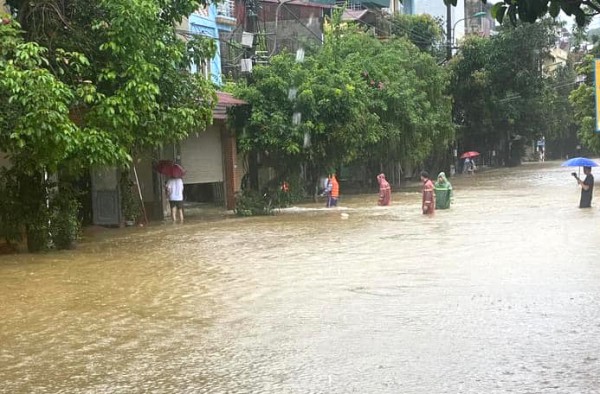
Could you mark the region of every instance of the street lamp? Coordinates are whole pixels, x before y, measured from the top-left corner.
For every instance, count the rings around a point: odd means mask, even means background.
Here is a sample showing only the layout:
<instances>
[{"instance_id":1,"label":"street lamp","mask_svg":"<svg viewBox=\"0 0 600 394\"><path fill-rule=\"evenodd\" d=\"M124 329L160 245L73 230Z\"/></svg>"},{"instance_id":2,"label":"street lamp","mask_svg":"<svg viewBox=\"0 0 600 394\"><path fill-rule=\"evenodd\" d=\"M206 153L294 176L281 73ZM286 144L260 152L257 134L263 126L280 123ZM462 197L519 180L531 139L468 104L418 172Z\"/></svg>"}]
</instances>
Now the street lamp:
<instances>
[{"instance_id":1,"label":"street lamp","mask_svg":"<svg viewBox=\"0 0 600 394\"><path fill-rule=\"evenodd\" d=\"M452 55L453 40L454 36L455 29L458 24L459 23L468 19L474 19L481 18L487 15L487 13L483 11L478 12L469 17L462 18L455 22L451 29L450 27L451 17L451 13L450 6L448 6L447 13L447 60L451 59Z\"/></svg>"}]
</instances>

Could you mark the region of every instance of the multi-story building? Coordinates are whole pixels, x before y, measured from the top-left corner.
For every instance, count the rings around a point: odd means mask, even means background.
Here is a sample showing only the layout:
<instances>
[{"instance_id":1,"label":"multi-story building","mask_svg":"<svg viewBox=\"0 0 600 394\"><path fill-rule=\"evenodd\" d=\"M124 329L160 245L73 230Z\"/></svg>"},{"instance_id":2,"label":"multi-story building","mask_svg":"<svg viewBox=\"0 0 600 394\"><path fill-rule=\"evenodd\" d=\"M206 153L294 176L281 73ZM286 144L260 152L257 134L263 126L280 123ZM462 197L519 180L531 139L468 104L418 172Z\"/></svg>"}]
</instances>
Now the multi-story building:
<instances>
[{"instance_id":1,"label":"multi-story building","mask_svg":"<svg viewBox=\"0 0 600 394\"><path fill-rule=\"evenodd\" d=\"M566 66L569 58L569 52L559 47L553 47L545 56L543 60L542 71L543 75L546 77L554 75L559 68Z\"/></svg>"},{"instance_id":2,"label":"multi-story building","mask_svg":"<svg viewBox=\"0 0 600 394\"><path fill-rule=\"evenodd\" d=\"M215 84L219 85L222 83L221 60L219 38L217 19L217 9L216 5L211 3L210 5L199 9L190 15L188 19L188 33L192 35L199 35L211 38L216 41L217 49L215 55L212 59L205 59L202 64L194 65L191 72L200 72L211 79Z\"/></svg>"},{"instance_id":3,"label":"multi-story building","mask_svg":"<svg viewBox=\"0 0 600 394\"><path fill-rule=\"evenodd\" d=\"M213 111L213 123L207 129L197 133L192 133L185 139L171 146L167 146L161 153L161 157L181 163L188 170L184 180L186 187L186 201L191 203L206 202L224 204L229 210L234 208L234 196L240 187L242 164L238 161L235 134L227 126L228 109L246 103L218 90L216 107ZM221 51L224 46L221 37L237 25L234 0L224 0L217 5L213 3L192 13L180 28L183 38L199 35L213 39L216 45L216 52L213 58L192 66L192 72L201 73L218 86L223 84L222 61Z\"/></svg>"},{"instance_id":4,"label":"multi-story building","mask_svg":"<svg viewBox=\"0 0 600 394\"><path fill-rule=\"evenodd\" d=\"M232 5L231 12L235 17L235 22L230 29L220 28L220 37L222 66L225 77L234 79L251 70L253 65L266 64L270 57L284 50L291 52L301 51L308 46L322 43L324 15L330 11L333 0L315 0L311 2L299 0L237 0Z\"/></svg>"},{"instance_id":5,"label":"multi-story building","mask_svg":"<svg viewBox=\"0 0 600 394\"><path fill-rule=\"evenodd\" d=\"M465 15L470 16L465 19L466 34L476 34L485 37L489 37L494 29L495 25L495 21L491 15L491 11L492 3L483 4L480 0L465 0ZM481 16L484 12L485 16ZM473 15L479 15L476 17Z\"/></svg>"}]
</instances>

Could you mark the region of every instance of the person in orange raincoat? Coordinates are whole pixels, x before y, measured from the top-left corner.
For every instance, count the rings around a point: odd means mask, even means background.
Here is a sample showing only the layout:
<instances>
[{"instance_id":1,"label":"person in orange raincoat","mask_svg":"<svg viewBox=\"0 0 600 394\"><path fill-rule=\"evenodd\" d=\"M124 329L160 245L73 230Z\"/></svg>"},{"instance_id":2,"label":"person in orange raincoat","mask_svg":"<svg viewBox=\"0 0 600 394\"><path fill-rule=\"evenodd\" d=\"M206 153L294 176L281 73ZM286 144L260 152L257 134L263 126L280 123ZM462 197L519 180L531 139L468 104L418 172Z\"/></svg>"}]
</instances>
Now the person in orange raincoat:
<instances>
[{"instance_id":1,"label":"person in orange raincoat","mask_svg":"<svg viewBox=\"0 0 600 394\"><path fill-rule=\"evenodd\" d=\"M335 174L330 174L328 178L327 187L326 185L325 193L327 196L327 200L326 207L329 208L337 206L338 201L339 197L339 184L336 178Z\"/></svg>"},{"instance_id":2,"label":"person in orange raincoat","mask_svg":"<svg viewBox=\"0 0 600 394\"><path fill-rule=\"evenodd\" d=\"M421 181L423 182L422 191L422 213L425 214L430 215L434 214L435 210L435 199L434 186L433 182L429 178L429 173L426 171L421 171Z\"/></svg>"},{"instance_id":3,"label":"person in orange raincoat","mask_svg":"<svg viewBox=\"0 0 600 394\"><path fill-rule=\"evenodd\" d=\"M390 205L391 201L391 188L389 182L385 179L385 174L382 173L376 176L379 184L379 196L378 205L382 206L386 206Z\"/></svg>"}]
</instances>

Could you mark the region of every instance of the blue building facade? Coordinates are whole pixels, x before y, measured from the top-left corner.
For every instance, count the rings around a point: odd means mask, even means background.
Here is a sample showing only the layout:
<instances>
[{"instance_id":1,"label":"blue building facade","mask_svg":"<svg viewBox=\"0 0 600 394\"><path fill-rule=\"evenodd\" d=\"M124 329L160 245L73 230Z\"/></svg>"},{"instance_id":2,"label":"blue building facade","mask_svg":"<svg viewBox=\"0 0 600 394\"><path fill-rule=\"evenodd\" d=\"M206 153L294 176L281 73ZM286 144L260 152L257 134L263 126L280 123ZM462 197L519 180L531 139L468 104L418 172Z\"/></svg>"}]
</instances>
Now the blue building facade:
<instances>
[{"instance_id":1,"label":"blue building facade","mask_svg":"<svg viewBox=\"0 0 600 394\"><path fill-rule=\"evenodd\" d=\"M206 65L196 65L192 66L192 72L202 72L208 76L215 84L220 85L223 83L222 78L219 34L217 22L217 8L213 3L210 6L196 11L189 17L189 29L192 34L205 36L215 40L217 48L215 56L211 59L207 59Z\"/></svg>"},{"instance_id":2,"label":"blue building facade","mask_svg":"<svg viewBox=\"0 0 600 394\"><path fill-rule=\"evenodd\" d=\"M226 36L231 32L237 23L235 15L235 4L234 0L222 0L216 5L213 3L206 7L198 10L189 16L188 20L190 32L195 35L201 35L215 40L217 49L214 57L207 60L206 65L196 65L192 68L192 72L202 72L209 77L215 84L219 86L223 84L223 77L221 49L224 35Z\"/></svg>"}]
</instances>

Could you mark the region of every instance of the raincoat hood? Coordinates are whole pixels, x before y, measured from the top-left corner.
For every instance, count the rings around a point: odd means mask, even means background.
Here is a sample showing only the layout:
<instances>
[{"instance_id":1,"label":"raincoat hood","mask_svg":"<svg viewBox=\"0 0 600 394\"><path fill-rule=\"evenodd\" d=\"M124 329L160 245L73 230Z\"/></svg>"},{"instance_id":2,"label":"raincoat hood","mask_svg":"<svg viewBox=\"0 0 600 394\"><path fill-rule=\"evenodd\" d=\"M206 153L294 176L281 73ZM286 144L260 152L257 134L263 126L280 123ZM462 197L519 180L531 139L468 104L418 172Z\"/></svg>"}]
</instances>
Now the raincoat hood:
<instances>
[{"instance_id":1,"label":"raincoat hood","mask_svg":"<svg viewBox=\"0 0 600 394\"><path fill-rule=\"evenodd\" d=\"M444 172L440 172L438 175L436 182L435 181L436 186L444 186L451 187L451 185L446 176Z\"/></svg>"},{"instance_id":2,"label":"raincoat hood","mask_svg":"<svg viewBox=\"0 0 600 394\"><path fill-rule=\"evenodd\" d=\"M441 172L438 174L438 180L440 180L439 178L443 178L441 180L441 182L446 183L448 183L448 180L444 172Z\"/></svg>"}]
</instances>

